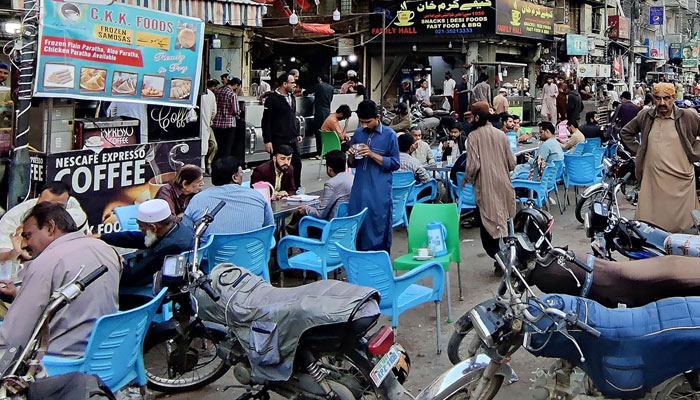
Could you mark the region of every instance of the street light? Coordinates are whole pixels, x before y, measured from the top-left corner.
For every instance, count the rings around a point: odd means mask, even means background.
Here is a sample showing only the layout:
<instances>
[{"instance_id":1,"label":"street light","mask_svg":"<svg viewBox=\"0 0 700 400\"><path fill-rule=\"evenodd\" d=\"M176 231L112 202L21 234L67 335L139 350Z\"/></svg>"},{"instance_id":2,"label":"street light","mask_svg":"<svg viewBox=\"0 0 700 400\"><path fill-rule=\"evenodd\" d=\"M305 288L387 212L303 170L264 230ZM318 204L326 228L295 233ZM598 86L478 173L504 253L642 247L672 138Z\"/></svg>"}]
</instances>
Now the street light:
<instances>
[{"instance_id":1,"label":"street light","mask_svg":"<svg viewBox=\"0 0 700 400\"><path fill-rule=\"evenodd\" d=\"M338 9L336 9L332 14L332 19L335 21L340 21L340 13Z\"/></svg>"},{"instance_id":2,"label":"street light","mask_svg":"<svg viewBox=\"0 0 700 400\"><path fill-rule=\"evenodd\" d=\"M298 17L295 12L295 10L293 10L289 17L289 24L292 25L297 25L299 21L298 18Z\"/></svg>"}]
</instances>

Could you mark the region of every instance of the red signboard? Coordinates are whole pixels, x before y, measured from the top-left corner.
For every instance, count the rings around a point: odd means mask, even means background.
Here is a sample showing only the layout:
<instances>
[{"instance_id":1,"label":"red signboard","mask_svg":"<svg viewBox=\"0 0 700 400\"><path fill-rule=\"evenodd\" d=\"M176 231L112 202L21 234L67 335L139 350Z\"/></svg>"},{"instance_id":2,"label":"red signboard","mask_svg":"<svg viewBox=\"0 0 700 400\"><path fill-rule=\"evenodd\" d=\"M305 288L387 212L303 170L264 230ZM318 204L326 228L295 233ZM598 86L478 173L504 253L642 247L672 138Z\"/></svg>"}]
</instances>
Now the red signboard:
<instances>
[{"instance_id":1,"label":"red signboard","mask_svg":"<svg viewBox=\"0 0 700 400\"><path fill-rule=\"evenodd\" d=\"M608 16L608 24L611 29L609 36L611 38L630 39L630 19L625 17L619 16Z\"/></svg>"}]
</instances>

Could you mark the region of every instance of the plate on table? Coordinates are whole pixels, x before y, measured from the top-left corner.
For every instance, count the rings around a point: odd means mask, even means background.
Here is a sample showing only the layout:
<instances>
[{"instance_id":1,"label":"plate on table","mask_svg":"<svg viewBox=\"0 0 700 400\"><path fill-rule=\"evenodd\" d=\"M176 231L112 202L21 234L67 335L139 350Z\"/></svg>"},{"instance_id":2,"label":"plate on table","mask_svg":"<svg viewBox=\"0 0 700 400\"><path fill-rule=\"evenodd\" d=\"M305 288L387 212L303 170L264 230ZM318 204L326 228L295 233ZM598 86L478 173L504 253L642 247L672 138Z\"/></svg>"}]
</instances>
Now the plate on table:
<instances>
[{"instance_id":1,"label":"plate on table","mask_svg":"<svg viewBox=\"0 0 700 400\"><path fill-rule=\"evenodd\" d=\"M302 194L304 195L295 195L289 196L287 197L287 201L298 202L307 202L316 200L320 198L320 196L316 195L308 195Z\"/></svg>"},{"instance_id":2,"label":"plate on table","mask_svg":"<svg viewBox=\"0 0 700 400\"><path fill-rule=\"evenodd\" d=\"M435 257L428 255L429 256L424 256L414 255L413 258L418 261L424 261L429 260Z\"/></svg>"}]
</instances>

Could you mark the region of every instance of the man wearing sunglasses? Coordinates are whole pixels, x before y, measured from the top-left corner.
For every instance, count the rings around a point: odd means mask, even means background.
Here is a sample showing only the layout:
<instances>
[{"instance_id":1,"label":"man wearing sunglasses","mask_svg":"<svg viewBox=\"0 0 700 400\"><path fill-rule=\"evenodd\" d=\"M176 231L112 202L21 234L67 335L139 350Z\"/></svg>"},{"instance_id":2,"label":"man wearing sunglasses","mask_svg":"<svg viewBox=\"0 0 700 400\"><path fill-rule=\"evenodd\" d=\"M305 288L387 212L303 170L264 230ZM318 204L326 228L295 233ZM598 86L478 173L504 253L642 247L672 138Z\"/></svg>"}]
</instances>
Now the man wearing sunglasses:
<instances>
[{"instance_id":1,"label":"man wearing sunglasses","mask_svg":"<svg viewBox=\"0 0 700 400\"><path fill-rule=\"evenodd\" d=\"M636 158L636 177L641 183L638 206L634 218L652 223L674 233L688 231L693 224L690 212L700 207L695 189L695 180L693 162L700 161L700 117L694 109L681 109L675 106L676 94L674 85L668 83L658 83L653 89L654 107L643 110L622 129L620 133L623 143Z\"/></svg>"}]
</instances>

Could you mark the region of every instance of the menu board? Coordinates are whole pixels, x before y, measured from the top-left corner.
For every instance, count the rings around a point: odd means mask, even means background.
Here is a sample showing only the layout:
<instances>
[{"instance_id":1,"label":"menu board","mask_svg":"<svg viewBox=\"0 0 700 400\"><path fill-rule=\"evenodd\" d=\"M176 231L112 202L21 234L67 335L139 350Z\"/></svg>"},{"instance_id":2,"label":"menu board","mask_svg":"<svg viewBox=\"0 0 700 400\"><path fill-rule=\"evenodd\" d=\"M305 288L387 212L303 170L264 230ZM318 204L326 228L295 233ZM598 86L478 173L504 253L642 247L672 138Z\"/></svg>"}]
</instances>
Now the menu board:
<instances>
[{"instance_id":1,"label":"menu board","mask_svg":"<svg viewBox=\"0 0 700 400\"><path fill-rule=\"evenodd\" d=\"M493 31L493 2L489 0L479 1L468 1L462 0L442 1L427 0L423 1L403 1L397 10L387 9L386 13L387 23L386 34L387 38L398 38L415 37L419 35L458 35L487 34ZM373 35L382 33L382 14L375 14L370 17L371 32ZM381 13L381 6L378 2L374 8Z\"/></svg>"},{"instance_id":2,"label":"menu board","mask_svg":"<svg viewBox=\"0 0 700 400\"><path fill-rule=\"evenodd\" d=\"M204 23L199 19L117 3L109 5L86 4L47 0L42 0L39 33L38 71L34 94L40 97L56 97L169 105L192 108L196 103L201 70Z\"/></svg>"},{"instance_id":3,"label":"menu board","mask_svg":"<svg viewBox=\"0 0 700 400\"><path fill-rule=\"evenodd\" d=\"M553 40L554 22L554 9L549 7L542 6L522 0L505 0L496 2L496 33L500 34L547 40Z\"/></svg>"}]
</instances>

